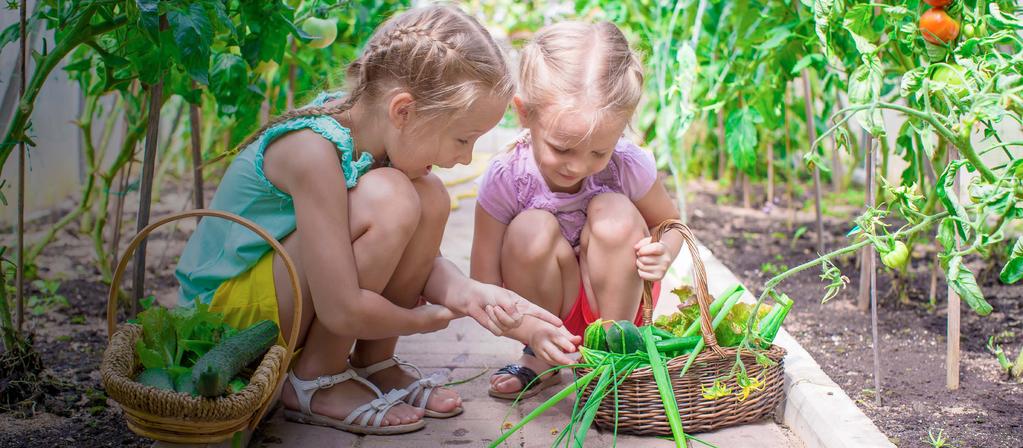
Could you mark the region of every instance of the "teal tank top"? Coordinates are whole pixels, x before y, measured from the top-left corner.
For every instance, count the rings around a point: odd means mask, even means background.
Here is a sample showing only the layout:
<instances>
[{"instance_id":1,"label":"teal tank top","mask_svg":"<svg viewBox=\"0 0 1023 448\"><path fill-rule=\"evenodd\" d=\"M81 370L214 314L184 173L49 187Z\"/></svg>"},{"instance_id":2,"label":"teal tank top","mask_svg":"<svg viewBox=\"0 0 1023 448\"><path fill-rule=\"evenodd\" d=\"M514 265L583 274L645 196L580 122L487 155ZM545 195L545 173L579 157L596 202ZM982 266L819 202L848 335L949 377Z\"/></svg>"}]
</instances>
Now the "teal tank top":
<instances>
[{"instance_id":1,"label":"teal tank top","mask_svg":"<svg viewBox=\"0 0 1023 448\"><path fill-rule=\"evenodd\" d=\"M309 128L334 144L339 152L341 165L348 189L355 187L359 178L371 168L374 159L365 151L358 160L353 160L354 149L349 130L329 116L318 115L295 118L270 127L236 156L229 166L218 187L209 208L234 213L255 222L280 241L296 229L296 218L292 197L274 186L266 177L263 170L264 152L270 143L285 133ZM191 304L196 297L209 304L216 289L224 282L252 268L272 248L262 238L239 224L219 218L206 217L202 219L187 243L174 273L180 284L179 298L182 304ZM307 106L319 106L342 95L342 93L323 92Z\"/></svg>"}]
</instances>

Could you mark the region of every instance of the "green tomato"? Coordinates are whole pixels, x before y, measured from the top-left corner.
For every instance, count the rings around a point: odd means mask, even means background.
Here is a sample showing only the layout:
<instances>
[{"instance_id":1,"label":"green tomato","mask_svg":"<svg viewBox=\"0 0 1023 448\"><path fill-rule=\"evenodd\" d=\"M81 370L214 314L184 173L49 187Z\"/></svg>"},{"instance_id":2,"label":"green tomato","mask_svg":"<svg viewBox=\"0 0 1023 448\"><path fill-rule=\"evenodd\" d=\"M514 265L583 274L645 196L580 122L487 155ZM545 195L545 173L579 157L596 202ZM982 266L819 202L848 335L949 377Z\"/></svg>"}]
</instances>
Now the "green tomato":
<instances>
[{"instance_id":1,"label":"green tomato","mask_svg":"<svg viewBox=\"0 0 1023 448\"><path fill-rule=\"evenodd\" d=\"M968 38L972 38L976 36L976 32L975 27L971 24L966 24L963 28L963 34L968 40Z\"/></svg>"},{"instance_id":2,"label":"green tomato","mask_svg":"<svg viewBox=\"0 0 1023 448\"><path fill-rule=\"evenodd\" d=\"M302 25L302 31L316 38L308 43L312 48L324 48L333 43L337 36L337 18L323 19L313 17L305 20Z\"/></svg>"},{"instance_id":3,"label":"green tomato","mask_svg":"<svg viewBox=\"0 0 1023 448\"><path fill-rule=\"evenodd\" d=\"M909 254L908 247L901 241L896 241L894 244L894 248L886 253L882 254L881 260L884 265L892 269L902 270L907 263Z\"/></svg>"},{"instance_id":4,"label":"green tomato","mask_svg":"<svg viewBox=\"0 0 1023 448\"><path fill-rule=\"evenodd\" d=\"M969 93L967 86L967 70L961 66L954 64L942 65L935 68L930 77L931 80L945 85L944 91L951 92L957 98L961 100ZM942 93L938 92L939 96Z\"/></svg>"}]
</instances>

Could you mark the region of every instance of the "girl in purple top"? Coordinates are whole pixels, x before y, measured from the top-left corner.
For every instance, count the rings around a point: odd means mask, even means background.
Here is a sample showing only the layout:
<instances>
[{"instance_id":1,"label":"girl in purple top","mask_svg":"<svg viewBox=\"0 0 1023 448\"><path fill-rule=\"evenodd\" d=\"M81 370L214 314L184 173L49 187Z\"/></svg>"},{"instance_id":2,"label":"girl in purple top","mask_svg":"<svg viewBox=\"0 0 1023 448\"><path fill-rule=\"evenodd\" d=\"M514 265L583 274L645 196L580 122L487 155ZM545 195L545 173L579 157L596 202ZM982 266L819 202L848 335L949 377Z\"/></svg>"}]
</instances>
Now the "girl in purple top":
<instances>
[{"instance_id":1,"label":"girl in purple top","mask_svg":"<svg viewBox=\"0 0 1023 448\"><path fill-rule=\"evenodd\" d=\"M527 344L519 361L499 370L490 380L490 396L514 399L530 381L553 364L573 364L566 353L575 351L585 325L597 319L638 319L643 280L660 281L681 247L681 238L670 232L662 242L650 243L650 229L665 220L679 215L657 175L652 155L621 137L639 101L643 83L642 66L619 29L609 22L593 24L566 22L543 28L523 51L520 69L520 93L512 100L525 131L491 163L479 186L470 276L480 281L504 286L562 318L565 325L560 327L529 317L506 335ZM559 381L554 374L523 393L526 398Z\"/></svg>"}]
</instances>

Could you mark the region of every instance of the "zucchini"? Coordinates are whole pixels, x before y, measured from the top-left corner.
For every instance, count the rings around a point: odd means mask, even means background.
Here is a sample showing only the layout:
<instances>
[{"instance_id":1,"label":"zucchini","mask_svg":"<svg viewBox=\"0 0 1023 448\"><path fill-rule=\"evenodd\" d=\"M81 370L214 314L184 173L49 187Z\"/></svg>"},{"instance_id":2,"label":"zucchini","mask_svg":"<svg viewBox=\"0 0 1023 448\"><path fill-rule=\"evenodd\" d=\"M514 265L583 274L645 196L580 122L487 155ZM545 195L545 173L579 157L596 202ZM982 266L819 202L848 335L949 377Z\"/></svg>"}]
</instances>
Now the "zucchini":
<instances>
[{"instance_id":1,"label":"zucchini","mask_svg":"<svg viewBox=\"0 0 1023 448\"><path fill-rule=\"evenodd\" d=\"M645 345L639 330L633 322L626 320L619 320L612 323L607 329L607 344L611 352L623 354L630 354L635 352L644 350Z\"/></svg>"},{"instance_id":2,"label":"zucchini","mask_svg":"<svg viewBox=\"0 0 1023 448\"><path fill-rule=\"evenodd\" d=\"M586 326L583 337L583 346L587 348L604 351L608 351L607 342L607 336L604 327L605 321L600 318Z\"/></svg>"},{"instance_id":3,"label":"zucchini","mask_svg":"<svg viewBox=\"0 0 1023 448\"><path fill-rule=\"evenodd\" d=\"M231 381L244 367L264 353L274 344L278 337L279 329L275 322L268 320L263 320L223 340L199 359L193 367L192 379L199 394L208 397L215 397L223 394Z\"/></svg>"},{"instance_id":4,"label":"zucchini","mask_svg":"<svg viewBox=\"0 0 1023 448\"><path fill-rule=\"evenodd\" d=\"M170 374L166 369L160 368L150 368L144 370L136 377L136 381L144 385L155 388L173 391L175 390L173 381Z\"/></svg>"}]
</instances>

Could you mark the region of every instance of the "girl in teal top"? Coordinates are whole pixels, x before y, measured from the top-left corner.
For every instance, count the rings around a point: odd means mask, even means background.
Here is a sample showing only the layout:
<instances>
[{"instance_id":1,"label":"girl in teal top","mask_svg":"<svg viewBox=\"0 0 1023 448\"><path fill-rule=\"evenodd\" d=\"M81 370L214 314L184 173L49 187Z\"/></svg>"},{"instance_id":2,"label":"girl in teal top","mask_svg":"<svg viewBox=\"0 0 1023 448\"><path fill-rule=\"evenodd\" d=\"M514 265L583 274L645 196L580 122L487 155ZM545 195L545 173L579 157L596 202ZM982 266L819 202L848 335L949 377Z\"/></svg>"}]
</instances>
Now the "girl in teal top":
<instances>
[{"instance_id":1,"label":"girl in teal top","mask_svg":"<svg viewBox=\"0 0 1023 448\"><path fill-rule=\"evenodd\" d=\"M227 171L210 206L253 220L281 241L298 268L303 297L293 297L284 265L258 236L237 225L214 218L204 218L188 242L177 269L182 301L199 300L224 313L227 321L240 329L265 318L279 322L283 335L295 324L300 326L300 353L281 395L288 419L366 434L393 434L417 430L424 425L423 417L451 417L461 412L461 399L436 375L427 376L393 356L398 336L443 329L451 319L468 314L498 336L518 326L526 314L560 325L558 318L503 288L470 280L438 252L450 205L448 192L429 168L470 162L474 141L499 122L514 90L501 51L479 22L452 6L433 6L406 11L381 26L346 72L350 87L344 95L322 94L306 107L283 114L247 141ZM303 300L301 322L291 322L292 301Z\"/></svg>"}]
</instances>

